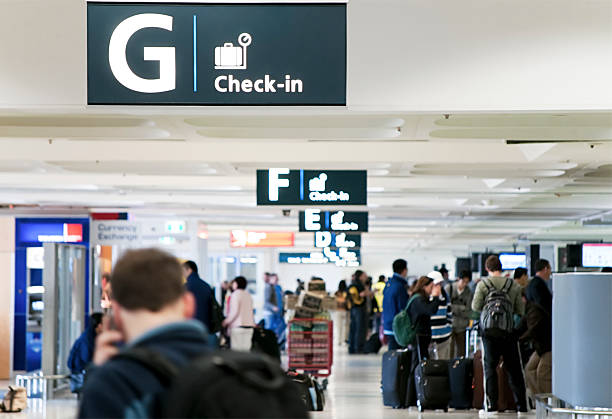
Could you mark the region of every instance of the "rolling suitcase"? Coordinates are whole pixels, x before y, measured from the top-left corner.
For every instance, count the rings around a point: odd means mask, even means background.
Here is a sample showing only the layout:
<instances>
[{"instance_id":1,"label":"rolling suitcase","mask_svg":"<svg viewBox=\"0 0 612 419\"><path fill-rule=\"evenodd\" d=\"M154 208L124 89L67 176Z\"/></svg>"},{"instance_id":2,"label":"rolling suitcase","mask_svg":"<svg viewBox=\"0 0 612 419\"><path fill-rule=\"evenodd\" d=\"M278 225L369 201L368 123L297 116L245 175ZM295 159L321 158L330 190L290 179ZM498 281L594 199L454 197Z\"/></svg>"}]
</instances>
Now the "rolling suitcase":
<instances>
[{"instance_id":1,"label":"rolling suitcase","mask_svg":"<svg viewBox=\"0 0 612 419\"><path fill-rule=\"evenodd\" d=\"M382 363L382 382L383 404L394 408L403 408L407 407L406 403L408 384L410 373L412 357L412 352L408 350L392 350L383 354Z\"/></svg>"},{"instance_id":2,"label":"rolling suitcase","mask_svg":"<svg viewBox=\"0 0 612 419\"><path fill-rule=\"evenodd\" d=\"M472 407L476 409L483 409L484 405L484 372L482 356L482 352L479 350L474 354L473 363L473 390Z\"/></svg>"},{"instance_id":3,"label":"rolling suitcase","mask_svg":"<svg viewBox=\"0 0 612 419\"><path fill-rule=\"evenodd\" d=\"M449 406L455 409L471 409L473 402L473 393L472 389L473 381L473 360L465 358L456 358L450 362L448 371L449 375L449 382L451 398L450 398Z\"/></svg>"},{"instance_id":4,"label":"rolling suitcase","mask_svg":"<svg viewBox=\"0 0 612 419\"><path fill-rule=\"evenodd\" d=\"M498 411L517 410L517 406L514 398L514 394L509 384L509 379L504 367L503 356L496 369L497 373L498 383L498 399L497 403Z\"/></svg>"},{"instance_id":5,"label":"rolling suitcase","mask_svg":"<svg viewBox=\"0 0 612 419\"><path fill-rule=\"evenodd\" d=\"M364 346L364 353L367 354L377 354L382 346L379 337L377 333L371 335L369 339L366 342Z\"/></svg>"},{"instance_id":6,"label":"rolling suitcase","mask_svg":"<svg viewBox=\"0 0 612 419\"><path fill-rule=\"evenodd\" d=\"M420 361L415 370L415 382L417 398L417 407L420 412L426 409L442 409L447 413L450 396L449 378L448 375L449 361L445 360L437 360L423 359L421 355L417 337L417 345L418 356Z\"/></svg>"}]
</instances>

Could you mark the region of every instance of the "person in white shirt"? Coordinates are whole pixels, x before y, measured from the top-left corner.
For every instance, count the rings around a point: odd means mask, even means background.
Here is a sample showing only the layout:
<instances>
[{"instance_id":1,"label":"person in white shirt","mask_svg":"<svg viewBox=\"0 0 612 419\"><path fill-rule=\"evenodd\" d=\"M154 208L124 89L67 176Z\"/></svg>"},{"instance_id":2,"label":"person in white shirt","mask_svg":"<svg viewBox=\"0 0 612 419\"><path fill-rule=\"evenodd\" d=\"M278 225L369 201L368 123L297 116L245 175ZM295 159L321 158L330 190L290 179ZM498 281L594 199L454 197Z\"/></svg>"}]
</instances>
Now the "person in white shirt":
<instances>
[{"instance_id":1,"label":"person in white shirt","mask_svg":"<svg viewBox=\"0 0 612 419\"><path fill-rule=\"evenodd\" d=\"M253 301L250 293L246 291L247 281L243 276L238 276L232 281L231 286L233 291L229 300L229 308L227 317L223 322L223 326L228 328L231 332L231 329L242 326L250 327L254 327Z\"/></svg>"}]
</instances>

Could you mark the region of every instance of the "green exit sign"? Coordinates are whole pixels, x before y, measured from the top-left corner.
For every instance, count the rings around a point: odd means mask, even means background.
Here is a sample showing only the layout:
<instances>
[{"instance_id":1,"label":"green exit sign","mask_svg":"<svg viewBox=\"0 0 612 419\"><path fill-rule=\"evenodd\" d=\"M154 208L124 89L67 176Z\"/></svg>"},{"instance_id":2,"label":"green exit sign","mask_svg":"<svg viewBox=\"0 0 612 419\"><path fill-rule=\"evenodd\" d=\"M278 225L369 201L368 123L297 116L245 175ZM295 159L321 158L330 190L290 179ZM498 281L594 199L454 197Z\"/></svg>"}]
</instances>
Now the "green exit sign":
<instances>
[{"instance_id":1,"label":"green exit sign","mask_svg":"<svg viewBox=\"0 0 612 419\"><path fill-rule=\"evenodd\" d=\"M169 221L165 223L165 232L171 234L176 234L185 233L186 231L186 222L184 221Z\"/></svg>"}]
</instances>

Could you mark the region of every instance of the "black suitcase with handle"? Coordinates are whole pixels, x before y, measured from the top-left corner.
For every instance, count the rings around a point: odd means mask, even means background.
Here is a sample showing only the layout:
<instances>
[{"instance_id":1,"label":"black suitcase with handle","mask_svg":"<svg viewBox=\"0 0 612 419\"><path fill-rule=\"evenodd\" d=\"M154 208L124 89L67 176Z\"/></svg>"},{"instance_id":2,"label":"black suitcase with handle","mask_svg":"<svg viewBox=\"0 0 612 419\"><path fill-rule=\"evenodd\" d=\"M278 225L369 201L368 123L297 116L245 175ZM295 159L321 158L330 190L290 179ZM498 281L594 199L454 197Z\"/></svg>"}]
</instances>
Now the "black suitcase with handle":
<instances>
[{"instance_id":1,"label":"black suitcase with handle","mask_svg":"<svg viewBox=\"0 0 612 419\"><path fill-rule=\"evenodd\" d=\"M415 370L415 382L417 398L417 407L420 412L426 409L432 409L434 410L441 409L447 412L450 396L449 375L448 377L449 364L449 360L434 360L423 358L421 355L419 346L417 341L417 349L420 361Z\"/></svg>"},{"instance_id":2,"label":"black suitcase with handle","mask_svg":"<svg viewBox=\"0 0 612 419\"><path fill-rule=\"evenodd\" d=\"M448 367L450 392L450 407L457 409L468 409L472 408L473 400L473 391L472 387L473 381L473 359L457 358L450 361L449 368Z\"/></svg>"},{"instance_id":3,"label":"black suitcase with handle","mask_svg":"<svg viewBox=\"0 0 612 419\"><path fill-rule=\"evenodd\" d=\"M384 405L394 408L403 408L407 407L406 401L409 377L411 368L412 352L408 350L392 350L383 354L382 363L382 385L383 401Z\"/></svg>"}]
</instances>

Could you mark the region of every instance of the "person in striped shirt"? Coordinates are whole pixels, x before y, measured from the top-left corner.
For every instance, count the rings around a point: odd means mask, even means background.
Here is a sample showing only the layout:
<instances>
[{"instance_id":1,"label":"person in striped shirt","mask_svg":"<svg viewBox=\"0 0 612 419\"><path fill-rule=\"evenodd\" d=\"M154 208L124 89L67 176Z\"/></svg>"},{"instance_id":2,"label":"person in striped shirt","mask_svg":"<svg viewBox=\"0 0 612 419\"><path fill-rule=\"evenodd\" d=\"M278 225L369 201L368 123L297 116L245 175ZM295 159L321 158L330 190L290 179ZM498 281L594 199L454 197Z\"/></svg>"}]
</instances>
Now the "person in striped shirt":
<instances>
[{"instance_id":1,"label":"person in striped shirt","mask_svg":"<svg viewBox=\"0 0 612 419\"><path fill-rule=\"evenodd\" d=\"M434 358L441 359L450 359L450 339L452 332L452 322L451 301L443 287L444 279L441 273L437 271L433 271L426 275L434 280L434 288L440 287L439 298L441 302L438 309L437 313L431 317L432 342L434 351Z\"/></svg>"}]
</instances>

